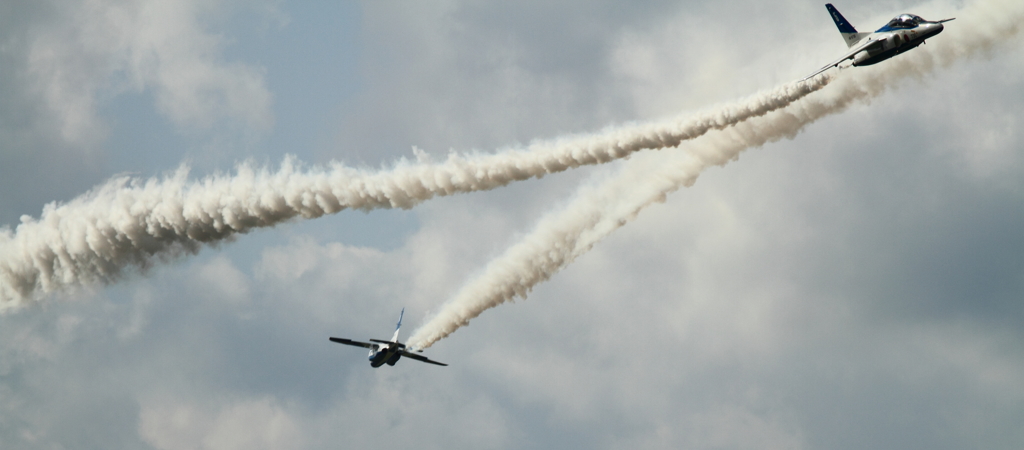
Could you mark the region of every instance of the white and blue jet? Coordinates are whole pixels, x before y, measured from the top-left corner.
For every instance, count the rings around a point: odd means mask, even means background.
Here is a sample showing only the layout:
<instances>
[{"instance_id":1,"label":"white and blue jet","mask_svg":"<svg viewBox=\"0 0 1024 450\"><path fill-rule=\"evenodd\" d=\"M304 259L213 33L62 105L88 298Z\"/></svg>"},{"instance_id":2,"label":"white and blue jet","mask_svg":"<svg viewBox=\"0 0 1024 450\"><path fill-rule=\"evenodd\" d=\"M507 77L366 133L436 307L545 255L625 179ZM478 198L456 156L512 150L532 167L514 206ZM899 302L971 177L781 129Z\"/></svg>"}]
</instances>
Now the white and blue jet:
<instances>
[{"instance_id":1,"label":"white and blue jet","mask_svg":"<svg viewBox=\"0 0 1024 450\"><path fill-rule=\"evenodd\" d=\"M403 308L393 336L390 341L374 339L369 339L370 343L355 341L349 339L330 337L330 341L342 344L367 348L370 348L369 360L372 367L376 368L386 364L394 366L402 356L419 361L442 366L448 366L446 364L431 360L423 356L407 351L412 349L398 341L399 332L404 314L404 308Z\"/></svg>"},{"instance_id":2,"label":"white and blue jet","mask_svg":"<svg viewBox=\"0 0 1024 450\"><path fill-rule=\"evenodd\" d=\"M833 19L850 50L844 56L801 80L806 80L815 76L848 60L852 60L852 66L872 65L924 44L925 40L943 31L943 23L954 20L953 18L936 21L929 21L912 14L902 14L894 18L884 26L874 32L858 32L839 12L832 4L826 4L827 9Z\"/></svg>"}]
</instances>

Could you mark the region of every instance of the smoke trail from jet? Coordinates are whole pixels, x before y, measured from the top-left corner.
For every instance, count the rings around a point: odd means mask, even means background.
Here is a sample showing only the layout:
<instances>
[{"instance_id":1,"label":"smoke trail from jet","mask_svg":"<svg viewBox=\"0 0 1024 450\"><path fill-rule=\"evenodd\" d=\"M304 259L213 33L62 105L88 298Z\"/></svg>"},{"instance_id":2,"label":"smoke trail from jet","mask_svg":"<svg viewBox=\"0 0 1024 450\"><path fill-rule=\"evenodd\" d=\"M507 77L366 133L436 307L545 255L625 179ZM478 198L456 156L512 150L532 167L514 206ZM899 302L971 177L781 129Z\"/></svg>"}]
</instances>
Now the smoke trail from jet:
<instances>
[{"instance_id":1,"label":"smoke trail from jet","mask_svg":"<svg viewBox=\"0 0 1024 450\"><path fill-rule=\"evenodd\" d=\"M545 281L588 251L598 242L633 219L646 207L663 201L669 193L693 184L704 169L716 165L724 165L738 157L743 150L786 137L791 137L816 119L840 110L851 101L871 95L866 91L859 90L843 104L809 103L808 99L763 119L748 121L731 130L711 134L689 143L670 155L660 154L655 158L637 157L618 174L601 184L584 186L567 207L542 218L531 233L488 264L482 274L465 285L434 315L409 338L408 345L418 349L425 349L462 327L486 310L520 298L525 299L534 286Z\"/></svg>"},{"instance_id":2,"label":"smoke trail from jet","mask_svg":"<svg viewBox=\"0 0 1024 450\"><path fill-rule=\"evenodd\" d=\"M517 297L525 299L533 287L549 278L592 248L596 243L633 219L646 207L664 200L667 194L692 185L706 167L724 165L736 159L742 151L784 138L792 138L806 126L823 117L843 111L854 102L869 100L907 76L919 76L973 54L991 49L996 44L1018 33L1024 16L1024 6L980 1L961 11L960 25L968 31L927 46L932 52L918 50L902 55L882 71L857 71L842 77L819 95L801 99L789 107L682 144L680 152L662 152L649 158L637 157L618 174L600 185L583 187L567 207L544 217L529 235L487 265L483 273L465 285L435 314L409 337L408 345L418 349L425 349L462 327L488 309L513 301Z\"/></svg>"},{"instance_id":3,"label":"smoke trail from jet","mask_svg":"<svg viewBox=\"0 0 1024 450\"><path fill-rule=\"evenodd\" d=\"M336 164L304 170L289 157L276 172L246 164L239 165L234 175L217 175L190 182L187 167L161 179L115 178L66 204L47 204L38 220L25 215L15 230L0 229L0 311L45 294L81 284L116 281L127 268L146 268L154 262L198 251L204 243L215 243L255 228L272 226L296 217L313 218L347 209L410 208L433 197L497 188L515 181L539 177L577 167L615 161L642 150L676 147L679 143L782 108L828 84L830 77L821 77L804 83L790 84L703 113L671 120L608 129L596 134L571 136L487 155L450 154L445 162L431 163L423 152L415 151L418 161L399 160L392 169L373 172Z\"/></svg>"}]
</instances>

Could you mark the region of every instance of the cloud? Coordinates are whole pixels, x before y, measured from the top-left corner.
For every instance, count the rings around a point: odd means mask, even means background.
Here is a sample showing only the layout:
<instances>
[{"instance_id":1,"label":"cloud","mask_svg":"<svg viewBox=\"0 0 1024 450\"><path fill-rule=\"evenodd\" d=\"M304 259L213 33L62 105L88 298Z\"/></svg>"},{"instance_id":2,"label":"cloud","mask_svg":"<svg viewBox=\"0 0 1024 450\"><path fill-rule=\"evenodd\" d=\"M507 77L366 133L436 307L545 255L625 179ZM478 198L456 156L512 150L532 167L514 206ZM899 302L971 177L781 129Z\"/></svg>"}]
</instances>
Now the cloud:
<instances>
[{"instance_id":1,"label":"cloud","mask_svg":"<svg viewBox=\"0 0 1024 450\"><path fill-rule=\"evenodd\" d=\"M163 450L208 449L279 449L302 448L305 443L295 422L286 411L270 399L240 401L230 405L218 404L212 412L206 408L169 401L156 402L154 406L143 406L140 411L139 433L145 442L154 447Z\"/></svg>"},{"instance_id":2,"label":"cloud","mask_svg":"<svg viewBox=\"0 0 1024 450\"><path fill-rule=\"evenodd\" d=\"M257 133L272 125L271 98L259 70L239 63L228 63L222 60L224 39L204 29L200 17L211 13L217 7L199 2L142 1L134 2L99 1L64 4L52 9L52 16L28 32L25 70L31 91L43 100L64 141L81 145L94 144L106 135L104 122L98 115L99 101L125 91L153 90L157 108L184 133L207 132L226 123Z\"/></svg>"},{"instance_id":3,"label":"cloud","mask_svg":"<svg viewBox=\"0 0 1024 450\"><path fill-rule=\"evenodd\" d=\"M363 352L330 343L325 337L386 338L403 304L409 329L571 194L581 180L616 172L623 164L546 177L496 191L439 199L408 213L416 218L388 244L371 249L353 242L369 224L388 230L393 215L355 212L254 233L117 284L3 317L0 343L0 446L11 449L50 447L132 448L244 444L269 447L295 435L294 448L373 446L383 434L396 446L467 448L775 447L780 448L1019 448L1024 362L1020 332L1022 161L1011 125L1019 119L1021 51L1019 38L935 72L894 84L883 95L809 127L795 138L747 152L727 167L709 169L694 186L652 206L517 304L494 310L430 349L427 355L452 365L444 368L404 361L393 367L371 370ZM374 165L417 145L429 150L493 148L515 141L600 128L621 118L644 120L677 106L733 99L728 77L801 75L832 59L843 47L821 4L760 7L747 1L713 5L648 4L640 17L615 4L557 5L452 4L444 13L377 4L367 6L358 64L367 72L359 100L339 105L339 117L364 117L337 129L359 143L373 143L385 125L399 130L377 143L337 147L331 157L357 153ZM667 38L684 23L703 37L734 17L726 9L757 11L755 21L784 24L785 33L736 26L715 45L702 46ZM932 18L944 17L943 4L875 5L840 8L861 27L906 10ZM654 58L639 89L616 67L626 35ZM583 62L565 57L577 43L558 34L564 23L591 45ZM506 66L484 64L488 50L500 55L502 32L518 45ZM40 205L60 196L31 200L33 189L4 189L3 200ZM931 45L958 38L959 17ZM512 81L521 80L518 97L501 95ZM268 426L235 433L240 420ZM217 291L236 293L242 303L224 299ZM175 429L176 410L191 418ZM24 164L25 178L44 173ZM311 44L329 52L333 42ZM867 74L881 68L849 69Z\"/></svg>"},{"instance_id":4,"label":"cloud","mask_svg":"<svg viewBox=\"0 0 1024 450\"><path fill-rule=\"evenodd\" d=\"M160 157L154 153L187 151L189 146L208 144L198 156L231 153L230 145L251 144L267 133L273 124L272 99L259 64L234 61L228 57L232 42L221 30L234 10L224 3L148 1L6 2L0 34L0 94L5 99L0 109L0 187L6 195L0 196L0 219L8 225L24 214L38 214L41 205L56 199L69 199L118 171L160 173L168 167L142 168L136 163ZM180 153L164 161L181 161L188 153ZM146 136L133 142L124 135L134 133ZM176 136L191 140L173 142Z\"/></svg>"},{"instance_id":5,"label":"cloud","mask_svg":"<svg viewBox=\"0 0 1024 450\"><path fill-rule=\"evenodd\" d=\"M250 298L249 283L245 275L234 266L231 261L222 256L195 268L198 280L197 284L201 289L208 290L216 296L230 302L245 303Z\"/></svg>"}]
</instances>

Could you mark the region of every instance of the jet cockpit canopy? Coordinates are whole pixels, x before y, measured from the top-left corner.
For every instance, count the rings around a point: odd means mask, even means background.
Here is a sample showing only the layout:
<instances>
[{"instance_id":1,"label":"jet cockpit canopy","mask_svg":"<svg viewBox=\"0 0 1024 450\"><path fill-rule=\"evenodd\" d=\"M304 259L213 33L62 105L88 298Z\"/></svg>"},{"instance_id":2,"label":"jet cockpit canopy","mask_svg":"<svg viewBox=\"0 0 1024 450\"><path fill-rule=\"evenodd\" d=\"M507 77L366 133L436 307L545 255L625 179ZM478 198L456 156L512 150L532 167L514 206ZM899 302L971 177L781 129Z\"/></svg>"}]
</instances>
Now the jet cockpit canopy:
<instances>
[{"instance_id":1,"label":"jet cockpit canopy","mask_svg":"<svg viewBox=\"0 0 1024 450\"><path fill-rule=\"evenodd\" d=\"M900 29L913 28L926 21L922 18L912 14L902 14L892 19L887 25L888 28Z\"/></svg>"}]
</instances>

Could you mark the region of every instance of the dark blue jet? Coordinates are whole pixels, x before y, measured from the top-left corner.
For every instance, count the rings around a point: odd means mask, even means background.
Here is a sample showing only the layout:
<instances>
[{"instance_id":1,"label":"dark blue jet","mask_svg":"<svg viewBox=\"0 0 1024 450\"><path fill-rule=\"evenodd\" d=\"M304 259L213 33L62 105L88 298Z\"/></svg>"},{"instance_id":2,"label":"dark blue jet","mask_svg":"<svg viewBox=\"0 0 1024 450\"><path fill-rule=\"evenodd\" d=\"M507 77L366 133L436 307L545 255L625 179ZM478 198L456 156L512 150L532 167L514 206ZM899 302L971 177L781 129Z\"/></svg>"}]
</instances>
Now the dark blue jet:
<instances>
[{"instance_id":1,"label":"dark blue jet","mask_svg":"<svg viewBox=\"0 0 1024 450\"><path fill-rule=\"evenodd\" d=\"M404 314L404 308L403 308L393 336L390 341L379 340L375 339L369 339L370 343L355 341L349 339L330 337L330 341L342 344L367 348L370 348L369 360L372 367L376 368L386 363L393 367L402 356L419 361L442 366L448 366L446 364L431 360L423 356L408 351L406 346L398 341L399 332Z\"/></svg>"}]
</instances>

